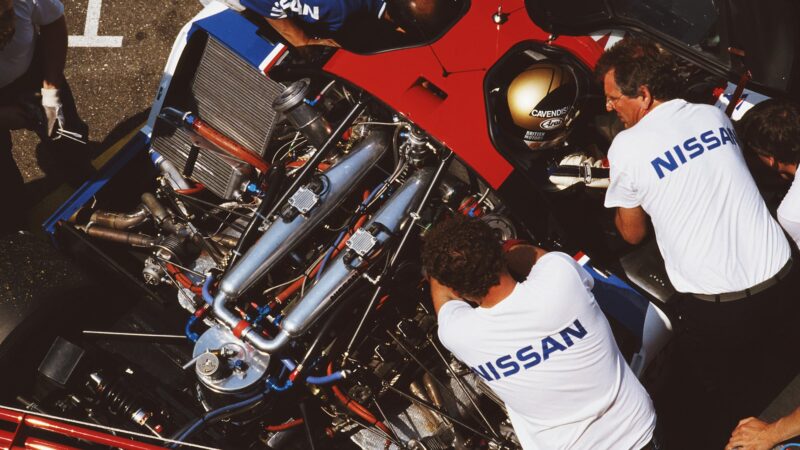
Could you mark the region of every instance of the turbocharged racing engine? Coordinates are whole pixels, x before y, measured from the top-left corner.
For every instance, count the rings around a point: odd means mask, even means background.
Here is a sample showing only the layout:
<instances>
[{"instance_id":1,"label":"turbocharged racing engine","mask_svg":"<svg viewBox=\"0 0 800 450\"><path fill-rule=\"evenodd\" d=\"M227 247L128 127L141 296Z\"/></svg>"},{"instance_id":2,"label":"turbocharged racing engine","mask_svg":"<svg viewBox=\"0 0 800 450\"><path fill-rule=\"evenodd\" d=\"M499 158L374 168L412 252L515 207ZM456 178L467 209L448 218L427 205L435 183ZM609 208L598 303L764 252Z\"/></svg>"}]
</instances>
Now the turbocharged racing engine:
<instances>
[{"instance_id":1,"label":"turbocharged racing engine","mask_svg":"<svg viewBox=\"0 0 800 450\"><path fill-rule=\"evenodd\" d=\"M170 388L189 395L190 401L150 400L159 407L128 408L127 424L178 445L187 441L230 448L513 448L518 446L503 406L473 372L453 358L436 339L436 322L419 263L419 246L427 228L444 217L460 214L483 218L497 230L499 239L515 238L517 229L495 192L444 146L409 121L353 87L322 75L279 83L257 73L258 78L231 85L214 83L208 60L225 57L226 49L209 39L193 79L184 92L170 92L154 127L150 155L158 172L154 189L140 194L138 206L126 212L104 207L102 202L84 208L72 218L73 226L98 244L128 251L140 262L143 280L155 290L173 292L185 318L184 333L193 346L180 361L188 378ZM83 392L95 406L105 387L140 370L99 370L85 371L95 389ZM242 83L261 97L243 95ZM159 383L151 378L125 384ZM133 390L126 398L148 397Z\"/></svg>"}]
</instances>

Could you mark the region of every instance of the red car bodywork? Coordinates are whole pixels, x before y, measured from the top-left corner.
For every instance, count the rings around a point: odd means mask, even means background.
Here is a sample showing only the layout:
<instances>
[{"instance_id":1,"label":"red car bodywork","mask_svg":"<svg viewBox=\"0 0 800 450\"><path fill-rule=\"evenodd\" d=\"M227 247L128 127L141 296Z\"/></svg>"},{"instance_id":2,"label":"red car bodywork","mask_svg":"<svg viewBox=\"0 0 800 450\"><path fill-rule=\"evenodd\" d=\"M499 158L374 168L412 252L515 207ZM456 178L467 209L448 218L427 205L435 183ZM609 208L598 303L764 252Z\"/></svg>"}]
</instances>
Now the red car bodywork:
<instances>
[{"instance_id":1,"label":"red car bodywork","mask_svg":"<svg viewBox=\"0 0 800 450\"><path fill-rule=\"evenodd\" d=\"M512 165L496 151L490 139L484 97L483 83L486 72L514 45L523 41L548 41L548 34L532 23L525 10L523 0L473 0L469 10L445 35L431 45L370 55L361 55L342 50L338 51L324 67L328 71L364 89L404 115L452 149L493 187L498 188L513 170ZM553 46L563 48L591 68L604 50L600 43L587 36L575 37L559 37L552 42ZM441 98L419 84L422 79L431 83L446 94L446 98ZM499 26L492 20L501 3L508 20Z\"/></svg>"}]
</instances>

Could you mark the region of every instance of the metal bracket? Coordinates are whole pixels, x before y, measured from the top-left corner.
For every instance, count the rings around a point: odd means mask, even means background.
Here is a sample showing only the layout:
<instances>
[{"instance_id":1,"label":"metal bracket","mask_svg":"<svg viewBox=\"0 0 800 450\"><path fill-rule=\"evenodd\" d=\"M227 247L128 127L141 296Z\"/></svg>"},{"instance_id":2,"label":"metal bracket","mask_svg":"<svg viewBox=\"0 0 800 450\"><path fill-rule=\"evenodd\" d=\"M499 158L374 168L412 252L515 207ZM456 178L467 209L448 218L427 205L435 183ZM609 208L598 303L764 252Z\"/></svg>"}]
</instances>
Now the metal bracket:
<instances>
[{"instance_id":1,"label":"metal bracket","mask_svg":"<svg viewBox=\"0 0 800 450\"><path fill-rule=\"evenodd\" d=\"M364 228L358 228L346 242L346 246L362 258L371 252L376 246L378 242L377 237Z\"/></svg>"},{"instance_id":2,"label":"metal bracket","mask_svg":"<svg viewBox=\"0 0 800 450\"><path fill-rule=\"evenodd\" d=\"M319 202L320 196L306 186L301 186L288 200L288 204L295 208L301 215L305 215L315 207Z\"/></svg>"}]
</instances>

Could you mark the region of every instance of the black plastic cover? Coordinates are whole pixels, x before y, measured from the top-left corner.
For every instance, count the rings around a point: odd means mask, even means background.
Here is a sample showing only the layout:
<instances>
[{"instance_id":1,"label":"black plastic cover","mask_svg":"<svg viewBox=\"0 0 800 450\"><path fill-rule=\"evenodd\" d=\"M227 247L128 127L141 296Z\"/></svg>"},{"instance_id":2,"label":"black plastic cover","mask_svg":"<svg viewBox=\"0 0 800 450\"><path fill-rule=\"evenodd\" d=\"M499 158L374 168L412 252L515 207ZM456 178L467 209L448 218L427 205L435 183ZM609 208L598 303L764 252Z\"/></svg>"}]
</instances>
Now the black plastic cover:
<instances>
[{"instance_id":1,"label":"black plastic cover","mask_svg":"<svg viewBox=\"0 0 800 450\"><path fill-rule=\"evenodd\" d=\"M73 380L73 376L78 372L78 368L85 355L85 350L59 336L56 338L38 369L39 374L51 381L60 387L65 388Z\"/></svg>"}]
</instances>

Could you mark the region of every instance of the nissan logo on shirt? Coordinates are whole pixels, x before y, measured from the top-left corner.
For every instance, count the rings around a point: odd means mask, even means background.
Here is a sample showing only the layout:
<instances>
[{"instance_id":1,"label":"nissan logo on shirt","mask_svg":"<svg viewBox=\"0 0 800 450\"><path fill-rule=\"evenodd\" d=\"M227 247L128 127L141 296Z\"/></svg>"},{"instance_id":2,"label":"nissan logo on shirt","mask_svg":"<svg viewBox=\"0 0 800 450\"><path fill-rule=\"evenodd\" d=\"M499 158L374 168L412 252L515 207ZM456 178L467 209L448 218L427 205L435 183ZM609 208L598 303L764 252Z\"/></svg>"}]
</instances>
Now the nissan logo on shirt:
<instances>
[{"instance_id":1,"label":"nissan logo on shirt","mask_svg":"<svg viewBox=\"0 0 800 450\"><path fill-rule=\"evenodd\" d=\"M516 374L522 370L532 368L548 360L551 354L558 351L564 351L575 344L573 338L582 339L587 335L587 331L577 318L573 323L574 328L568 326L555 335L551 335L544 338L534 348L534 345L528 345L519 349L514 353L501 356L495 360L470 368L477 374L487 381L493 381Z\"/></svg>"},{"instance_id":2,"label":"nissan logo on shirt","mask_svg":"<svg viewBox=\"0 0 800 450\"><path fill-rule=\"evenodd\" d=\"M664 157L658 157L652 160L651 164L660 180L667 175L690 161L706 152L716 149L721 146L730 143L738 147L739 145L734 131L729 128L721 127L717 130L708 130L698 135L685 140L682 143L675 145L664 153Z\"/></svg>"}]
</instances>

